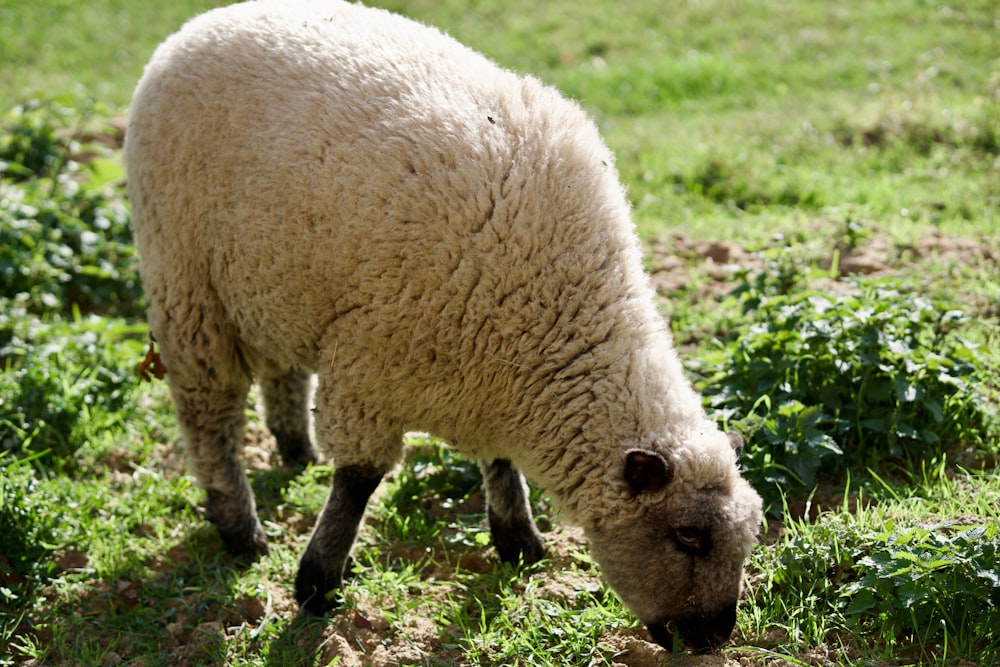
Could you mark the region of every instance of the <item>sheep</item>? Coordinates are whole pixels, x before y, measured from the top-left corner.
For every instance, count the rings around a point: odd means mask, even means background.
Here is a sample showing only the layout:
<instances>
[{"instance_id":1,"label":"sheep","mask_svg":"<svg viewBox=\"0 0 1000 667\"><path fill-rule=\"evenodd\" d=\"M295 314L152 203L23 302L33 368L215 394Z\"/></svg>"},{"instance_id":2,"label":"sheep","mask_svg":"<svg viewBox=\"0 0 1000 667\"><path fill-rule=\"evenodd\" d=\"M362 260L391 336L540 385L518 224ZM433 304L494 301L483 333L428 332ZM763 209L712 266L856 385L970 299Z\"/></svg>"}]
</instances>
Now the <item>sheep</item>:
<instances>
[{"instance_id":1,"label":"sheep","mask_svg":"<svg viewBox=\"0 0 1000 667\"><path fill-rule=\"evenodd\" d=\"M545 553L527 498L525 475L552 497L565 520L582 526L604 578L660 644L672 645L671 623L695 648L710 649L726 641L734 627L745 562L762 524L761 499L737 471L738 437L725 435L708 417L684 373L641 262L641 248L611 153L583 108L536 79L506 70L433 28L391 13L335 0L262 0L216 9L194 18L157 48L134 91L126 137L127 186L151 333L158 341L192 473L206 492L205 511L230 553L251 559L269 552L239 455L250 383L259 382L266 420L284 460L298 465L317 460L317 442L335 465L332 490L299 563L293 589L302 614L332 611L365 506L383 477L402 459L404 432L429 431L481 464L492 541L502 561L537 562ZM311 438L308 384L317 375Z\"/></svg>"}]
</instances>

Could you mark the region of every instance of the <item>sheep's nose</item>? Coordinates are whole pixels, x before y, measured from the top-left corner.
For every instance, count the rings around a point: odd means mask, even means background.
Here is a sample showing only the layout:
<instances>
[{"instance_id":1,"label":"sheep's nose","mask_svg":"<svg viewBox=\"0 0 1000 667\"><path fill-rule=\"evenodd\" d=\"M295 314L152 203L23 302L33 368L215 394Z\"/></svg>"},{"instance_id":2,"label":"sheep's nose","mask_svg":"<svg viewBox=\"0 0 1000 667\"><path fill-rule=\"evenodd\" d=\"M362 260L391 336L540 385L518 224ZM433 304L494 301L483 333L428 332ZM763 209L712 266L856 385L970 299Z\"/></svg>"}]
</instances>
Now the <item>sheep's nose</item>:
<instances>
[{"instance_id":1,"label":"sheep's nose","mask_svg":"<svg viewBox=\"0 0 1000 667\"><path fill-rule=\"evenodd\" d=\"M717 649L729 639L736 622L736 604L733 603L714 615L698 615L674 620L674 624L687 645L700 652L707 652ZM672 649L672 633L668 631L665 625L656 624L647 626L652 638L659 644L668 649Z\"/></svg>"},{"instance_id":2,"label":"sheep's nose","mask_svg":"<svg viewBox=\"0 0 1000 667\"><path fill-rule=\"evenodd\" d=\"M717 649L729 639L736 622L736 602L726 607L720 612L712 616L698 616L681 619L676 622L677 628L687 644L699 651L709 651Z\"/></svg>"}]
</instances>

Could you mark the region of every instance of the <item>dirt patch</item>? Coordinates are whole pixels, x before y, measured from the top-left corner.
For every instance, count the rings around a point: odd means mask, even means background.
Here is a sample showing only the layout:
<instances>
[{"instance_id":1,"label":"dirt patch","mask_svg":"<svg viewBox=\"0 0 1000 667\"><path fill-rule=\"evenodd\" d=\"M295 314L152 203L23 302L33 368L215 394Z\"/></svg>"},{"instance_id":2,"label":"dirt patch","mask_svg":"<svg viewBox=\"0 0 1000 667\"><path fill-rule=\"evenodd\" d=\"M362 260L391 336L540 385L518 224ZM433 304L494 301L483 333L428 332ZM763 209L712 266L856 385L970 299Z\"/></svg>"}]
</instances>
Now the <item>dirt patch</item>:
<instances>
[{"instance_id":1,"label":"dirt patch","mask_svg":"<svg viewBox=\"0 0 1000 667\"><path fill-rule=\"evenodd\" d=\"M795 261L830 272L829 278L839 279L848 277L889 275L905 268L912 270L931 265L963 267L980 266L989 271L1000 271L1000 246L995 238L985 237L974 238L948 236L931 227L915 241L896 242L875 222L857 223L853 237L844 233L842 223L829 220L816 220L805 224L809 240L801 245L801 254ZM647 246L646 258L653 286L661 297L671 297L694 290L696 297L718 299L731 293L737 284L737 275L746 271L753 273L764 269L768 262L767 254L783 247L783 240L779 238L770 246L750 250L733 242L694 240L679 231L653 240ZM841 289L827 281L825 285L833 291Z\"/></svg>"},{"instance_id":2,"label":"dirt patch","mask_svg":"<svg viewBox=\"0 0 1000 667\"><path fill-rule=\"evenodd\" d=\"M720 653L697 655L676 655L632 631L621 631L601 637L600 644L609 648L614 655L611 663L613 667L661 667L668 664L677 667L738 667L739 663Z\"/></svg>"},{"instance_id":3,"label":"dirt patch","mask_svg":"<svg viewBox=\"0 0 1000 667\"><path fill-rule=\"evenodd\" d=\"M323 631L318 664L329 664L338 659L341 665L363 667L386 667L403 664L435 664L460 662L462 654L458 649L442 646L442 642L432 618L434 610L427 605L414 608L401 624L397 624L392 630L392 640L388 642L386 636L391 624L381 615L379 610L365 602L358 611L342 613Z\"/></svg>"},{"instance_id":4,"label":"dirt patch","mask_svg":"<svg viewBox=\"0 0 1000 667\"><path fill-rule=\"evenodd\" d=\"M665 296L673 293L698 288L700 296L717 296L728 294L735 287L734 276L740 269L761 268L765 262L763 256L749 251L737 244L725 241L694 241L682 233L674 233L650 242L647 251L648 266L652 283L658 294Z\"/></svg>"}]
</instances>

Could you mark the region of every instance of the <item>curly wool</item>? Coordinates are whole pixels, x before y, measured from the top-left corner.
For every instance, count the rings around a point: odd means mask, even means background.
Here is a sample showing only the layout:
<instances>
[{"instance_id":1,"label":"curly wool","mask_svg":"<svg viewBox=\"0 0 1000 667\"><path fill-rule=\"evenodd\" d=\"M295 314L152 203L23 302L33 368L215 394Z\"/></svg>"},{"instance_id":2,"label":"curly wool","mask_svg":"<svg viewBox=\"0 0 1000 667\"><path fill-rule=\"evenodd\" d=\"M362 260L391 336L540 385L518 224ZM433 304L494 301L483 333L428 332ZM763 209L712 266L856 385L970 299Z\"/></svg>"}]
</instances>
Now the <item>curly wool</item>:
<instances>
[{"instance_id":1,"label":"curly wool","mask_svg":"<svg viewBox=\"0 0 1000 667\"><path fill-rule=\"evenodd\" d=\"M275 367L317 371L315 434L337 465L368 465L385 470L399 460L404 430L430 431L477 459L508 458L555 497L570 519L590 525L636 512L621 481L622 453L639 443L665 455L685 485L726 488L737 475L723 435L706 422L698 397L685 379L643 269L628 204L610 153L582 108L531 77L516 76L440 33L389 13L333 0L293 3L263 0L203 14L159 47L136 90L125 153L143 280L151 304L149 319L175 383L194 385L207 364L218 379Z\"/></svg>"}]
</instances>

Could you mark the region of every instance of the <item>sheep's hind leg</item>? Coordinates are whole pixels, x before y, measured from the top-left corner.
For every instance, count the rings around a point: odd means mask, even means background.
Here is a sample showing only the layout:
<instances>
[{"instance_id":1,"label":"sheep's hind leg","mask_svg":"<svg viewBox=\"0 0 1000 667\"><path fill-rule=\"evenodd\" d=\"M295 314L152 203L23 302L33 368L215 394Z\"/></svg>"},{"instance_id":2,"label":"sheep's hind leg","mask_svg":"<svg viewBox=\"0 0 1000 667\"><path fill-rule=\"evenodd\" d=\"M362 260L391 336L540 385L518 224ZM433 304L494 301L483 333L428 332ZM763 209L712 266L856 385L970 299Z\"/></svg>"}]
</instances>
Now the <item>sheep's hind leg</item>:
<instances>
[{"instance_id":1,"label":"sheep's hind leg","mask_svg":"<svg viewBox=\"0 0 1000 667\"><path fill-rule=\"evenodd\" d=\"M317 453L309 435L309 373L300 370L282 371L270 368L259 372L261 390L264 403L267 425L277 443L278 450L286 464L306 465L317 461Z\"/></svg>"},{"instance_id":2,"label":"sheep's hind leg","mask_svg":"<svg viewBox=\"0 0 1000 667\"><path fill-rule=\"evenodd\" d=\"M380 482L384 473L373 467L358 465L346 465L335 468L332 491L321 513L307 547L301 559L295 583L295 597L303 613L321 615L337 606L338 602L330 596L341 588L346 564L368 501Z\"/></svg>"},{"instance_id":3,"label":"sheep's hind leg","mask_svg":"<svg viewBox=\"0 0 1000 667\"><path fill-rule=\"evenodd\" d=\"M239 458L245 423L244 413L250 384L249 376L242 370L224 374L221 366L203 362L192 365L210 371L184 377L181 363L171 364L171 388L179 423L185 436L187 459L192 473L207 492L206 517L215 525L228 552L237 557L251 560L268 553L267 540L258 519L253 495Z\"/></svg>"},{"instance_id":4,"label":"sheep's hind leg","mask_svg":"<svg viewBox=\"0 0 1000 667\"><path fill-rule=\"evenodd\" d=\"M502 562L515 563L522 561L527 565L541 560L545 555L542 538L534 523L529 503L527 486L521 473L507 459L497 459L490 462L479 461L486 493L488 519L494 545Z\"/></svg>"}]
</instances>

